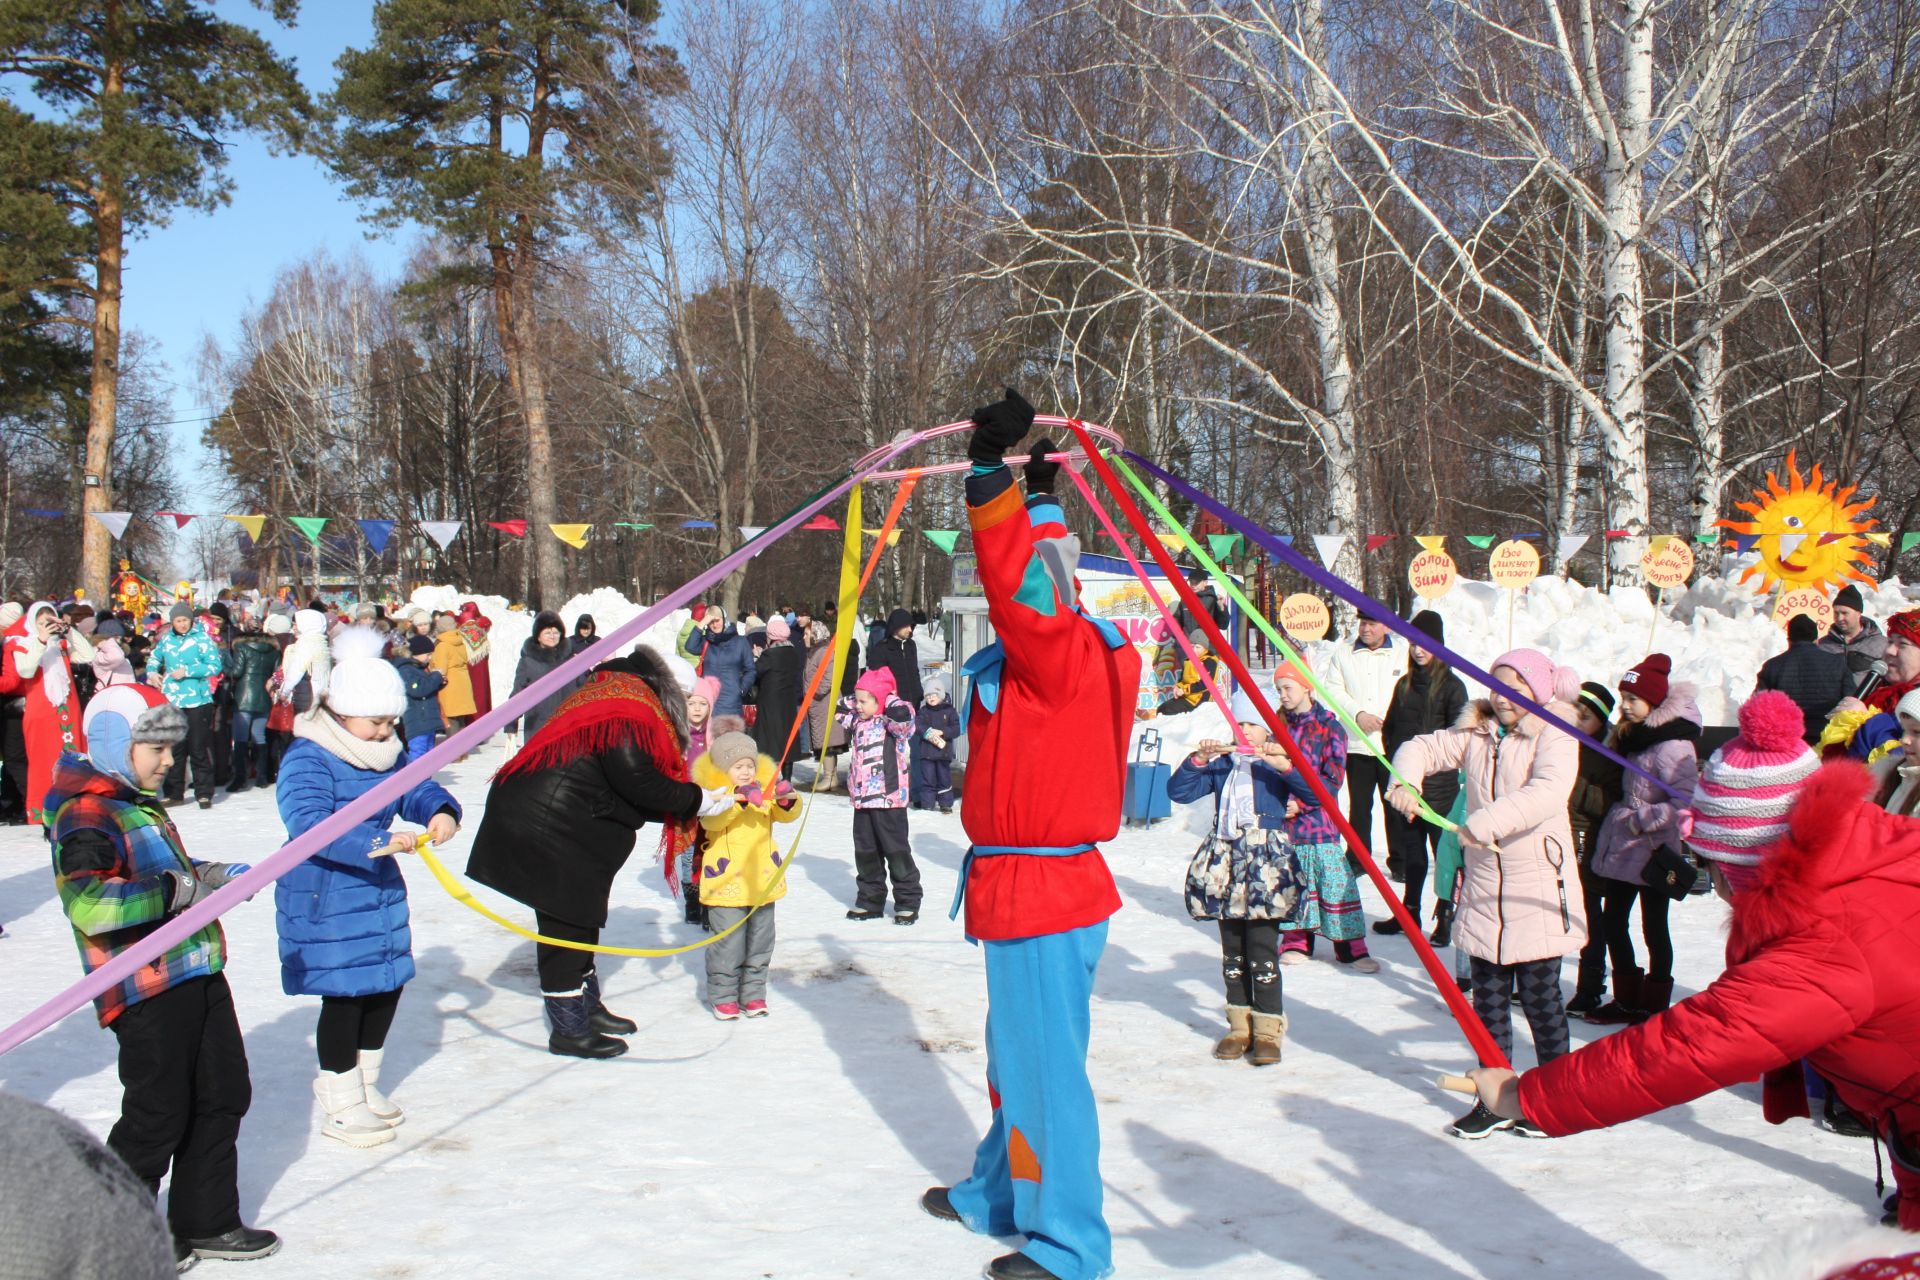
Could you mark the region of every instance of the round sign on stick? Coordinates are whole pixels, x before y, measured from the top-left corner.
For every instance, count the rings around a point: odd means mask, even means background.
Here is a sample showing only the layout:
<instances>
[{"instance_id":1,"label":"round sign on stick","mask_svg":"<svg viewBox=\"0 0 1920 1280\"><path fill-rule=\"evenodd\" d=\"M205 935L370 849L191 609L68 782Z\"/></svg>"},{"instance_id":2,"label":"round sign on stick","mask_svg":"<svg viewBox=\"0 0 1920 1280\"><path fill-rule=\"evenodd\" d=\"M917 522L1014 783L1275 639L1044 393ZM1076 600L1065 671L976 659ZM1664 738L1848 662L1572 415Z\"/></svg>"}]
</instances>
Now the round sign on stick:
<instances>
[{"instance_id":1,"label":"round sign on stick","mask_svg":"<svg viewBox=\"0 0 1920 1280\"><path fill-rule=\"evenodd\" d=\"M1331 629L1331 614L1325 602L1312 593L1301 592L1285 597L1280 608L1281 629L1289 636L1302 642L1323 639Z\"/></svg>"},{"instance_id":2,"label":"round sign on stick","mask_svg":"<svg viewBox=\"0 0 1920 1280\"><path fill-rule=\"evenodd\" d=\"M1424 551L1414 557L1410 564L1408 573L1409 581L1416 594L1425 599L1437 599L1451 589L1457 578L1457 569L1451 557L1444 552Z\"/></svg>"},{"instance_id":3,"label":"round sign on stick","mask_svg":"<svg viewBox=\"0 0 1920 1280\"><path fill-rule=\"evenodd\" d=\"M1813 587L1803 587L1781 593L1774 610L1772 620L1776 626L1785 627L1792 617L1801 613L1812 617L1823 634L1832 627L1834 619L1834 607L1823 590Z\"/></svg>"},{"instance_id":4,"label":"round sign on stick","mask_svg":"<svg viewBox=\"0 0 1920 1280\"><path fill-rule=\"evenodd\" d=\"M1691 544L1685 539L1675 535L1652 539L1641 560L1642 568L1648 583L1663 590L1684 586L1690 577L1696 562Z\"/></svg>"},{"instance_id":5,"label":"round sign on stick","mask_svg":"<svg viewBox=\"0 0 1920 1280\"><path fill-rule=\"evenodd\" d=\"M1538 551L1529 541L1510 539L1495 546L1490 555L1489 571L1492 582L1501 588L1517 590L1527 587L1540 573L1541 559Z\"/></svg>"}]
</instances>

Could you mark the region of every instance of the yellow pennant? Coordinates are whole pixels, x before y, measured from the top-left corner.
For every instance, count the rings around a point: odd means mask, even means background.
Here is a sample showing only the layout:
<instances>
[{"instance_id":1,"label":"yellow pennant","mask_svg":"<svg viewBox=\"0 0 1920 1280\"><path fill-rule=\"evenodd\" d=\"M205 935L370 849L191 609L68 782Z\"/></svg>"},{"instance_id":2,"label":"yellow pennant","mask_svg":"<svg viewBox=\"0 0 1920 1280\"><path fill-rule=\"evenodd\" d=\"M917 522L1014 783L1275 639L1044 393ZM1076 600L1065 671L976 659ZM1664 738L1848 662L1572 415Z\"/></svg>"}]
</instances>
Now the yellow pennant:
<instances>
[{"instance_id":1,"label":"yellow pennant","mask_svg":"<svg viewBox=\"0 0 1920 1280\"><path fill-rule=\"evenodd\" d=\"M592 524L576 523L574 524L549 524L550 530L558 539L575 548L585 548L588 532L592 529Z\"/></svg>"},{"instance_id":2,"label":"yellow pennant","mask_svg":"<svg viewBox=\"0 0 1920 1280\"><path fill-rule=\"evenodd\" d=\"M236 515L230 514L223 517L238 524L247 532L251 540L258 543L266 517L258 514L248 515Z\"/></svg>"},{"instance_id":3,"label":"yellow pennant","mask_svg":"<svg viewBox=\"0 0 1920 1280\"><path fill-rule=\"evenodd\" d=\"M1444 551L1445 535L1416 535L1415 539L1424 550L1435 553L1440 553Z\"/></svg>"},{"instance_id":4,"label":"yellow pennant","mask_svg":"<svg viewBox=\"0 0 1920 1280\"><path fill-rule=\"evenodd\" d=\"M887 532L886 542L889 547L896 545L900 537L901 531L897 528ZM882 531L878 529L863 529L862 532L865 537L872 538L878 538Z\"/></svg>"},{"instance_id":5,"label":"yellow pennant","mask_svg":"<svg viewBox=\"0 0 1920 1280\"><path fill-rule=\"evenodd\" d=\"M1673 541L1675 535L1652 535L1649 540L1646 554L1650 557L1658 557L1669 542Z\"/></svg>"},{"instance_id":6,"label":"yellow pennant","mask_svg":"<svg viewBox=\"0 0 1920 1280\"><path fill-rule=\"evenodd\" d=\"M1887 546L1891 545L1892 532L1870 532L1865 534L1866 539L1873 544L1881 546Z\"/></svg>"}]
</instances>

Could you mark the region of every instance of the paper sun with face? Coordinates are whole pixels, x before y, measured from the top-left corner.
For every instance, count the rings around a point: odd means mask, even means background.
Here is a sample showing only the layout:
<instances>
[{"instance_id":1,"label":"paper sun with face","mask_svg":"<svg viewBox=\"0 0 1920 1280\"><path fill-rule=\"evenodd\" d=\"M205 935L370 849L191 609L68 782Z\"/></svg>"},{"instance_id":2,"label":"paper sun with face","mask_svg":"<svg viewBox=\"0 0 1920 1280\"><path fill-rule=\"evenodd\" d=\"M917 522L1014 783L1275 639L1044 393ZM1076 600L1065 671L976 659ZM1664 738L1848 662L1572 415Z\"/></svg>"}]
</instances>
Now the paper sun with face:
<instances>
[{"instance_id":1,"label":"paper sun with face","mask_svg":"<svg viewBox=\"0 0 1920 1280\"><path fill-rule=\"evenodd\" d=\"M1755 501L1734 504L1752 518L1745 520L1720 519L1714 524L1739 536L1730 545L1739 550L1752 549L1759 555L1759 561L1742 572L1740 582L1759 577L1757 589L1763 594L1781 588L1813 587L1825 591L1851 581L1877 585L1858 565L1867 553L1866 533L1876 521L1861 516L1877 499L1852 500L1857 487L1838 488L1838 481L1824 479L1819 464L1804 478L1791 450L1786 459L1787 484L1784 488L1773 472L1767 474L1765 488L1753 490Z\"/></svg>"}]
</instances>

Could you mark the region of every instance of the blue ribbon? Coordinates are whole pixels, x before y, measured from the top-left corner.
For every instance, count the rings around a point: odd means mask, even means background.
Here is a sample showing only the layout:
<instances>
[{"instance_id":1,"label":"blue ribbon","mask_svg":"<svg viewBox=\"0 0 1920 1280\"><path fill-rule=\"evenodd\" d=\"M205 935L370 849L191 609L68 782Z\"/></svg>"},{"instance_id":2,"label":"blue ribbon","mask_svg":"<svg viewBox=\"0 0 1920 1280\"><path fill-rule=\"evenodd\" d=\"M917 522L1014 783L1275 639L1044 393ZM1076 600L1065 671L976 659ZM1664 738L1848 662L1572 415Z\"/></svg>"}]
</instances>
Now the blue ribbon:
<instances>
[{"instance_id":1,"label":"blue ribbon","mask_svg":"<svg viewBox=\"0 0 1920 1280\"><path fill-rule=\"evenodd\" d=\"M1073 856L1095 850L1096 846L1090 842L1066 846L971 845L960 868L959 880L950 911L950 920L957 918L964 900L971 867L976 857L1014 855L1053 857Z\"/></svg>"}]
</instances>

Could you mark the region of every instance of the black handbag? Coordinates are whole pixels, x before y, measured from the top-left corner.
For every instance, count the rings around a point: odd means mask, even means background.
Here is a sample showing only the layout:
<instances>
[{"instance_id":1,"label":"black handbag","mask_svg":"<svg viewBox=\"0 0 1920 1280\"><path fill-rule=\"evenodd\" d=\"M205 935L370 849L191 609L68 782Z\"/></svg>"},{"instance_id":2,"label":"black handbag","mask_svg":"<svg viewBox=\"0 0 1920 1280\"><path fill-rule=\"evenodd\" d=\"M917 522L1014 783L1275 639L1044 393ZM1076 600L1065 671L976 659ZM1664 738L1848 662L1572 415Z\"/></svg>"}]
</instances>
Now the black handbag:
<instances>
[{"instance_id":1,"label":"black handbag","mask_svg":"<svg viewBox=\"0 0 1920 1280\"><path fill-rule=\"evenodd\" d=\"M1678 851L1666 846L1656 846L1640 876L1644 885L1677 901L1688 895L1700 873L1699 869L1693 861Z\"/></svg>"}]
</instances>

